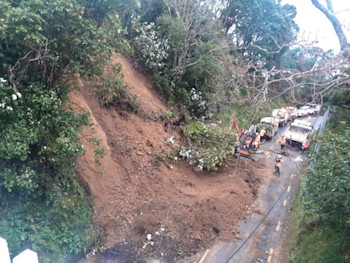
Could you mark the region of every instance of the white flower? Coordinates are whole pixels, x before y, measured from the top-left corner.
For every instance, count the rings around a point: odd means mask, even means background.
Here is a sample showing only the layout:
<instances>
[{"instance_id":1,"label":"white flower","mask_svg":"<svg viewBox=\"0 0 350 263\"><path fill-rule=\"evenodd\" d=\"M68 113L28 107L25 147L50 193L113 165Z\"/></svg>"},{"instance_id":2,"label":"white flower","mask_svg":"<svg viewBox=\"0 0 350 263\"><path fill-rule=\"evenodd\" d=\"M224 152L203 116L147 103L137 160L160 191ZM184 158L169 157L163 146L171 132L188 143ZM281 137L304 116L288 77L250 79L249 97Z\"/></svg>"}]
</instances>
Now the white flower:
<instances>
[{"instance_id":1,"label":"white flower","mask_svg":"<svg viewBox=\"0 0 350 263\"><path fill-rule=\"evenodd\" d=\"M11 96L13 101L14 99L14 101L17 100L17 95L16 94L12 94Z\"/></svg>"},{"instance_id":2,"label":"white flower","mask_svg":"<svg viewBox=\"0 0 350 263\"><path fill-rule=\"evenodd\" d=\"M20 98L22 97L22 94L20 92L16 92L17 97Z\"/></svg>"},{"instance_id":3,"label":"white flower","mask_svg":"<svg viewBox=\"0 0 350 263\"><path fill-rule=\"evenodd\" d=\"M152 236L153 235L149 234L147 236L147 240L151 240Z\"/></svg>"},{"instance_id":4,"label":"white flower","mask_svg":"<svg viewBox=\"0 0 350 263\"><path fill-rule=\"evenodd\" d=\"M5 108L5 103L0 103L0 107L3 108Z\"/></svg>"},{"instance_id":5,"label":"white flower","mask_svg":"<svg viewBox=\"0 0 350 263\"><path fill-rule=\"evenodd\" d=\"M171 137L167 139L167 143L174 144L175 144L175 136L171 136Z\"/></svg>"},{"instance_id":6,"label":"white flower","mask_svg":"<svg viewBox=\"0 0 350 263\"><path fill-rule=\"evenodd\" d=\"M1 78L0 79L0 83L4 83L7 82L5 79Z\"/></svg>"},{"instance_id":7,"label":"white flower","mask_svg":"<svg viewBox=\"0 0 350 263\"><path fill-rule=\"evenodd\" d=\"M14 109L10 106L7 106L6 109L12 111Z\"/></svg>"}]
</instances>

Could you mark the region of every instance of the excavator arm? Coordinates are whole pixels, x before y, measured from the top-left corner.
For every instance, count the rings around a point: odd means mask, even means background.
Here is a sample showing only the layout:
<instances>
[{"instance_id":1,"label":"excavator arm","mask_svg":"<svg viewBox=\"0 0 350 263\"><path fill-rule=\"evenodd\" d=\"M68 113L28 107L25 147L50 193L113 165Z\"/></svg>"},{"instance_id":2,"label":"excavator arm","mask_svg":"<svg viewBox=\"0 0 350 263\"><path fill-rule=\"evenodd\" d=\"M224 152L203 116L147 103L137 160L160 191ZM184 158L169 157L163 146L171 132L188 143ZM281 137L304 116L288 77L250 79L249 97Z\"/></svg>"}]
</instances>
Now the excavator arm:
<instances>
[{"instance_id":1,"label":"excavator arm","mask_svg":"<svg viewBox=\"0 0 350 263\"><path fill-rule=\"evenodd\" d=\"M236 121L236 120L237 119L233 118L230 123L229 131L230 130L232 130L232 128L234 125L238 133L238 139L240 139L242 135L242 131L240 127Z\"/></svg>"},{"instance_id":2,"label":"excavator arm","mask_svg":"<svg viewBox=\"0 0 350 263\"><path fill-rule=\"evenodd\" d=\"M252 147L252 145L255 140L255 134L253 135L249 134L249 132L248 130L243 132L239 125L238 124L235 118L233 118L230 123L229 131L230 130L232 130L233 125L236 129L238 133L238 138L240 142L240 144L237 150L240 154L248 158L252 159L250 156L250 150Z\"/></svg>"}]
</instances>

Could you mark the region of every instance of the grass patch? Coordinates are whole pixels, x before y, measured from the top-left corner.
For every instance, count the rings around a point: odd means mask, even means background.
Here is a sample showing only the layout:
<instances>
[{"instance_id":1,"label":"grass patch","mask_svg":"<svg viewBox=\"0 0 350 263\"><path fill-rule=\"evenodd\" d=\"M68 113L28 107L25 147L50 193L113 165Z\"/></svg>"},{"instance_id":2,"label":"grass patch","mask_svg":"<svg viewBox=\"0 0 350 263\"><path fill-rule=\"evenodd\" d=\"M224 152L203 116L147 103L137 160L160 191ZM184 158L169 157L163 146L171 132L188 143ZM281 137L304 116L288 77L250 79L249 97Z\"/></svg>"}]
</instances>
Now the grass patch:
<instances>
[{"instance_id":1,"label":"grass patch","mask_svg":"<svg viewBox=\"0 0 350 263\"><path fill-rule=\"evenodd\" d=\"M295 205L293 219L294 232L291 244L291 252L289 260L289 263L346 263L350 262L348 257L347 259L345 255L350 248L350 240L345 233L340 231L323 225L310 216L306 216L302 207L302 191L304 187L306 179L305 175L301 179L299 195Z\"/></svg>"}]
</instances>

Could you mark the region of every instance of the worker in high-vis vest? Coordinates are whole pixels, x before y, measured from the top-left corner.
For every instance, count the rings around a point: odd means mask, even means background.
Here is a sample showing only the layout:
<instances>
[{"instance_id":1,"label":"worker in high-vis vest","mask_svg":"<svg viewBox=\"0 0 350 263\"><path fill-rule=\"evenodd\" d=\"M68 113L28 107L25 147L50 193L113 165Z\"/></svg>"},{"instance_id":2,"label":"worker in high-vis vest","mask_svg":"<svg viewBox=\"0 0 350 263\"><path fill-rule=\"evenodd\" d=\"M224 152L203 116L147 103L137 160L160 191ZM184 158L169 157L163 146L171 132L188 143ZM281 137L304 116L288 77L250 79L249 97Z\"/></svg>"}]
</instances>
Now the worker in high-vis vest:
<instances>
[{"instance_id":1,"label":"worker in high-vis vest","mask_svg":"<svg viewBox=\"0 0 350 263\"><path fill-rule=\"evenodd\" d=\"M261 139L263 139L266 134L266 130L263 128L262 130L261 128L260 134L259 134Z\"/></svg>"},{"instance_id":2,"label":"worker in high-vis vest","mask_svg":"<svg viewBox=\"0 0 350 263\"><path fill-rule=\"evenodd\" d=\"M302 148L303 152L307 151L309 149L310 143L308 140L305 140L302 144Z\"/></svg>"},{"instance_id":3,"label":"worker in high-vis vest","mask_svg":"<svg viewBox=\"0 0 350 263\"><path fill-rule=\"evenodd\" d=\"M255 139L253 143L253 149L256 150L257 150L261 141L261 137L257 132L256 135Z\"/></svg>"},{"instance_id":4,"label":"worker in high-vis vest","mask_svg":"<svg viewBox=\"0 0 350 263\"><path fill-rule=\"evenodd\" d=\"M286 145L286 139L287 141L286 136L283 135L280 140L281 151L282 150L284 150L284 146Z\"/></svg>"},{"instance_id":5,"label":"worker in high-vis vest","mask_svg":"<svg viewBox=\"0 0 350 263\"><path fill-rule=\"evenodd\" d=\"M282 157L281 156L277 156L279 157L276 157L275 162L275 174L278 176L280 176L280 172L281 164Z\"/></svg>"},{"instance_id":6,"label":"worker in high-vis vest","mask_svg":"<svg viewBox=\"0 0 350 263\"><path fill-rule=\"evenodd\" d=\"M273 118L272 124L273 126L278 127L278 122L274 119Z\"/></svg>"}]
</instances>

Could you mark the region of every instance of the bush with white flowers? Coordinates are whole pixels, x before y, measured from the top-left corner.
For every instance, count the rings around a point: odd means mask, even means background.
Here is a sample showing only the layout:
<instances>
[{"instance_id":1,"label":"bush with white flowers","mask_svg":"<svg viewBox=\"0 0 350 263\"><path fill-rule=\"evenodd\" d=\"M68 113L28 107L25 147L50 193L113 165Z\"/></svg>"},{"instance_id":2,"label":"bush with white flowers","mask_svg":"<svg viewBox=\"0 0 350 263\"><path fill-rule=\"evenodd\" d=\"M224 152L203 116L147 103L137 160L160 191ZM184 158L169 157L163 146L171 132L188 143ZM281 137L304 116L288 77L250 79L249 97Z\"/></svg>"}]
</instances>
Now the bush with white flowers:
<instances>
[{"instance_id":1,"label":"bush with white flowers","mask_svg":"<svg viewBox=\"0 0 350 263\"><path fill-rule=\"evenodd\" d=\"M220 127L216 125L208 125L202 122L195 122L185 127L184 132L190 143L189 148L182 147L179 152L179 156L187 160L189 164L194 165L196 171L209 170L217 170L222 164L225 159L233 156L237 145L237 133L230 131L226 128Z\"/></svg>"},{"instance_id":2,"label":"bush with white flowers","mask_svg":"<svg viewBox=\"0 0 350 263\"><path fill-rule=\"evenodd\" d=\"M145 64L149 66L151 69L155 69L161 72L165 65L164 61L168 56L169 45L168 40L161 37L158 32L155 23L151 22L152 23L145 23L147 22L141 24L138 22L138 18L133 17L132 22L133 30L137 33L137 37L135 39L136 48L138 49L141 54Z\"/></svg>"},{"instance_id":3,"label":"bush with white flowers","mask_svg":"<svg viewBox=\"0 0 350 263\"><path fill-rule=\"evenodd\" d=\"M22 98L22 94L19 92L13 89L9 84L5 78L0 77L0 110L12 111L17 104L18 104L18 100Z\"/></svg>"},{"instance_id":4,"label":"bush with white flowers","mask_svg":"<svg viewBox=\"0 0 350 263\"><path fill-rule=\"evenodd\" d=\"M201 91L199 91L194 88L192 88L190 92L190 96L191 102L189 107L191 112L191 114L196 120L200 120L203 121L206 119L210 119L213 115L207 105L207 102L204 97Z\"/></svg>"}]
</instances>

